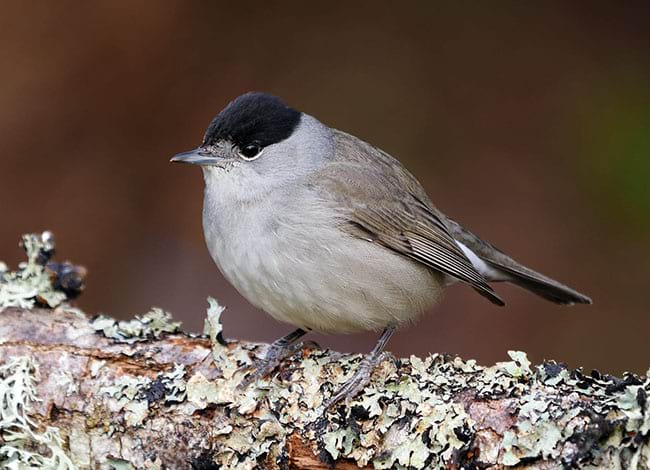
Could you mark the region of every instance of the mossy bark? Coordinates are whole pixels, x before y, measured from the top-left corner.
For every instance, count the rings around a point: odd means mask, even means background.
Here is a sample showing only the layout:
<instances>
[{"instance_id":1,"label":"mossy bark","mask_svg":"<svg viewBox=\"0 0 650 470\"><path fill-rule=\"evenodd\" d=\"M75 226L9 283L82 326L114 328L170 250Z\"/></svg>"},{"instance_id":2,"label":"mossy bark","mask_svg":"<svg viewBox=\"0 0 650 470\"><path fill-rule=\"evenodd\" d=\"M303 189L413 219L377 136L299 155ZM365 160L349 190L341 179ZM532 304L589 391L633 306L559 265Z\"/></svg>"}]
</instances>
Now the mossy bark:
<instances>
[{"instance_id":1,"label":"mossy bark","mask_svg":"<svg viewBox=\"0 0 650 470\"><path fill-rule=\"evenodd\" d=\"M586 375L554 363L531 367L524 354L511 352L511 360L488 367L441 355L384 362L375 372L372 384L355 401L326 412L322 403L347 379L357 364L360 356L306 349L287 359L275 376L241 391L236 388L246 366L264 351L265 345L234 342L224 345L204 337L162 331L158 338L113 339L83 314L62 309L0 309L0 365L26 356L34 363L36 401L26 404L34 429L57 428L62 448L77 468L416 468L557 468L562 467L647 468L650 461L649 445L650 419L646 399L650 384L645 378ZM0 429L0 448L6 443L7 429Z\"/></svg>"}]
</instances>

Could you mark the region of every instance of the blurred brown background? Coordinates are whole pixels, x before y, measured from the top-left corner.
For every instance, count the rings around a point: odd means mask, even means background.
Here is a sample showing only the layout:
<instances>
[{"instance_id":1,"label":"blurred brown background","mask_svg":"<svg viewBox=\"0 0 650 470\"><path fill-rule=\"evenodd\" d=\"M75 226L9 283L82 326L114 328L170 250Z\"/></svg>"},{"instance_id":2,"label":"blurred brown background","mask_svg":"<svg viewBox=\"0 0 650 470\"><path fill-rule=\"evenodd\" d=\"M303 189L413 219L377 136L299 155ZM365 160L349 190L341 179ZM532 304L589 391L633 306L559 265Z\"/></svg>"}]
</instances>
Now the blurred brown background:
<instances>
[{"instance_id":1,"label":"blurred brown background","mask_svg":"<svg viewBox=\"0 0 650 470\"><path fill-rule=\"evenodd\" d=\"M650 364L648 295L650 275L650 11L646 3L599 7L596 3L460 2L381 3L377 2L278 3L212 2L2 2L0 8L0 258L14 266L23 255L16 245L21 233L51 228L57 236L60 256L86 265L90 271L87 291L79 301L84 310L128 317L157 305L173 312L190 330L200 331L209 294L230 308L225 317L225 336L269 341L289 330L247 304L221 277L204 247L200 220L202 180L199 169L170 165L171 154L197 146L210 119L232 98L250 89L271 92L334 127L345 129L399 157L419 178L439 208L520 260L594 297L593 307L561 308L510 286L497 286L509 306L499 310L465 286L451 288L444 302L419 324L396 335L389 348L400 355L447 351L488 363L506 358L506 349L526 349L534 361L550 358L617 373L627 369L643 373ZM376 335L317 337L320 344L342 350L368 351Z\"/></svg>"}]
</instances>

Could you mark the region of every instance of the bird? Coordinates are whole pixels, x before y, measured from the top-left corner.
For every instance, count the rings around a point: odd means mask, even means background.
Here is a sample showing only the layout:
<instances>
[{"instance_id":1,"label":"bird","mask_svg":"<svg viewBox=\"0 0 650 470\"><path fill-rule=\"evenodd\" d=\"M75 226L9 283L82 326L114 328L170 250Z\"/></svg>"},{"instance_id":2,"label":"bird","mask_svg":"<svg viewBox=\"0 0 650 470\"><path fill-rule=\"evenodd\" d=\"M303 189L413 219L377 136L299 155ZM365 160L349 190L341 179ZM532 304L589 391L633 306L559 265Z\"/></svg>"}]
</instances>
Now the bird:
<instances>
[{"instance_id":1,"label":"bird","mask_svg":"<svg viewBox=\"0 0 650 470\"><path fill-rule=\"evenodd\" d=\"M353 398L366 387L376 366L386 358L384 348L397 329L412 324L439 302L445 288L460 281L494 304L506 305L489 283L509 282L559 305L590 304L592 299L519 263L438 210L416 178L395 157L352 135L328 126L311 115L294 109L276 96L260 92L249 92L235 98L211 121L199 147L173 156L171 161L201 166L204 180L203 229L208 251L225 278L253 305L296 329L272 343L240 386L245 387L274 372L283 359L295 351L298 340L310 331L334 334L373 331L380 333L376 346L360 362L353 376L331 396L326 408Z\"/></svg>"}]
</instances>

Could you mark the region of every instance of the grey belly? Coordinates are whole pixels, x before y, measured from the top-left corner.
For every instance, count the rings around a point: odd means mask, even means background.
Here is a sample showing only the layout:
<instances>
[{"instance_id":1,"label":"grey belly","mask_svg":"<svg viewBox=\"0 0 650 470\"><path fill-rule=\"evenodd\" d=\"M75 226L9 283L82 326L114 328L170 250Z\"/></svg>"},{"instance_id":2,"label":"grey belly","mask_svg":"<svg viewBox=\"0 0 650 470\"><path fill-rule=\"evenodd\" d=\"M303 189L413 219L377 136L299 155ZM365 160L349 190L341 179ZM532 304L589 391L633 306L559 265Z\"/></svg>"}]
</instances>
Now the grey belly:
<instances>
[{"instance_id":1,"label":"grey belly","mask_svg":"<svg viewBox=\"0 0 650 470\"><path fill-rule=\"evenodd\" d=\"M271 232L259 233L254 237L247 235L248 242L235 236L220 237L208 242L213 257L226 277L246 299L278 320L300 327L323 332L342 333L382 329L390 325L402 325L413 321L433 306L441 296L444 276L418 263L371 242L355 238L335 229L320 229L317 237L293 237Z\"/></svg>"}]
</instances>

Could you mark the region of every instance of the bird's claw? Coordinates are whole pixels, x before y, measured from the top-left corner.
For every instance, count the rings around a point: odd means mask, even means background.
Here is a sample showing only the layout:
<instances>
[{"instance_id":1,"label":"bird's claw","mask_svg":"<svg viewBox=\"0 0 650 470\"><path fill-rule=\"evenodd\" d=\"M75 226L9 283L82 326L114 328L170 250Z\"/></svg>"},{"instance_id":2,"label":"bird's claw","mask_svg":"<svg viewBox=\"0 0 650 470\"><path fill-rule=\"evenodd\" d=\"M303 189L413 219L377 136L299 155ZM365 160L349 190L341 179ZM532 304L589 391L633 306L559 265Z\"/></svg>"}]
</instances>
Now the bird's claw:
<instances>
[{"instance_id":1,"label":"bird's claw","mask_svg":"<svg viewBox=\"0 0 650 470\"><path fill-rule=\"evenodd\" d=\"M262 360L255 364L242 369L252 371L238 384L237 389L241 390L271 374L280 364L284 359L292 355L296 352L306 347L312 347L317 344L311 341L306 342L302 342L286 345L271 344Z\"/></svg>"},{"instance_id":2,"label":"bird's claw","mask_svg":"<svg viewBox=\"0 0 650 470\"><path fill-rule=\"evenodd\" d=\"M311 340L305 340L307 341L302 341L295 344L294 347L294 351L296 351L306 349L314 349L312 350L322 349L320 345L315 341Z\"/></svg>"},{"instance_id":3,"label":"bird's claw","mask_svg":"<svg viewBox=\"0 0 650 470\"><path fill-rule=\"evenodd\" d=\"M352 399L362 391L370 383L372 374L376 366L392 356L388 353L384 352L377 355L368 355L363 358L358 367L355 373L335 394L331 396L325 406L326 410L331 408L338 403L343 400L347 401Z\"/></svg>"},{"instance_id":4,"label":"bird's claw","mask_svg":"<svg viewBox=\"0 0 650 470\"><path fill-rule=\"evenodd\" d=\"M272 363L265 360L259 364L255 366L247 367L242 369L251 371L248 375L244 377L240 383L235 387L239 390L242 390L246 388L251 384L265 377L274 371L279 364L279 360L277 363Z\"/></svg>"}]
</instances>

